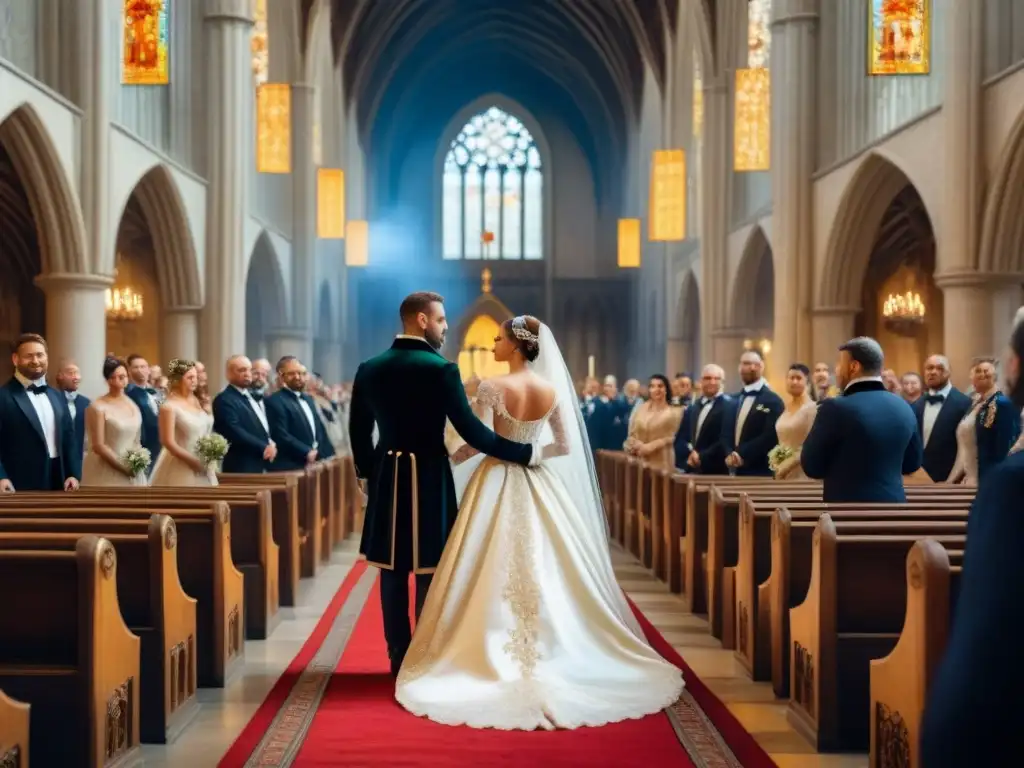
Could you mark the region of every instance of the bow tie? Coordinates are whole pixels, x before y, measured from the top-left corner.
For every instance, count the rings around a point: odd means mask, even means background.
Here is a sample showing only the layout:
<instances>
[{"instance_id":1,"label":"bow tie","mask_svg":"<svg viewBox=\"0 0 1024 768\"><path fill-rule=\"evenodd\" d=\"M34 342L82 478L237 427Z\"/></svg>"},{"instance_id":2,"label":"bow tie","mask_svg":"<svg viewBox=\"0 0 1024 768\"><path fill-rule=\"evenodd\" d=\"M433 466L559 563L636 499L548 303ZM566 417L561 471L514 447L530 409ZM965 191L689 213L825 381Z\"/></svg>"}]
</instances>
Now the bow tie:
<instances>
[{"instance_id":1,"label":"bow tie","mask_svg":"<svg viewBox=\"0 0 1024 768\"><path fill-rule=\"evenodd\" d=\"M945 396L941 394L936 394L934 395L930 394L926 396L926 400L927 404L942 404L945 400Z\"/></svg>"},{"instance_id":2,"label":"bow tie","mask_svg":"<svg viewBox=\"0 0 1024 768\"><path fill-rule=\"evenodd\" d=\"M27 393L34 394L45 394L48 387L45 383L41 385L28 385L25 389Z\"/></svg>"},{"instance_id":3,"label":"bow tie","mask_svg":"<svg viewBox=\"0 0 1024 768\"><path fill-rule=\"evenodd\" d=\"M264 398L264 394L261 392L257 392L250 390L247 393L255 402L260 403Z\"/></svg>"},{"instance_id":4,"label":"bow tie","mask_svg":"<svg viewBox=\"0 0 1024 768\"><path fill-rule=\"evenodd\" d=\"M713 398L701 397L699 401L700 406L703 407L713 402Z\"/></svg>"},{"instance_id":5,"label":"bow tie","mask_svg":"<svg viewBox=\"0 0 1024 768\"><path fill-rule=\"evenodd\" d=\"M156 396L157 392L156 388L151 387L148 387L144 388L147 393L152 396Z\"/></svg>"},{"instance_id":6,"label":"bow tie","mask_svg":"<svg viewBox=\"0 0 1024 768\"><path fill-rule=\"evenodd\" d=\"M750 397L755 397L759 394L758 390L745 390L741 393L743 398Z\"/></svg>"}]
</instances>

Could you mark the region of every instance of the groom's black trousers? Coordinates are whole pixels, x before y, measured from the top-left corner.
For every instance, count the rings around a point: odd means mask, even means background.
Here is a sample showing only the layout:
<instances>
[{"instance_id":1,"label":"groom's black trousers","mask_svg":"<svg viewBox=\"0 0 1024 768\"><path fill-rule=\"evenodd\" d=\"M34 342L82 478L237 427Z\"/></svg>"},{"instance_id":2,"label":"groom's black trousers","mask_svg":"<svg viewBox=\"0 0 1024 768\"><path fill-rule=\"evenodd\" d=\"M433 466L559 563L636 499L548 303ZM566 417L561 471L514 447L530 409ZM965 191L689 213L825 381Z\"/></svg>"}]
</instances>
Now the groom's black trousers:
<instances>
[{"instance_id":1,"label":"groom's black trousers","mask_svg":"<svg viewBox=\"0 0 1024 768\"><path fill-rule=\"evenodd\" d=\"M411 643L412 631L409 615L409 571L400 571L380 569L380 585L385 639L392 665L392 671L396 673ZM415 615L418 620L432 579L433 573L415 575Z\"/></svg>"}]
</instances>

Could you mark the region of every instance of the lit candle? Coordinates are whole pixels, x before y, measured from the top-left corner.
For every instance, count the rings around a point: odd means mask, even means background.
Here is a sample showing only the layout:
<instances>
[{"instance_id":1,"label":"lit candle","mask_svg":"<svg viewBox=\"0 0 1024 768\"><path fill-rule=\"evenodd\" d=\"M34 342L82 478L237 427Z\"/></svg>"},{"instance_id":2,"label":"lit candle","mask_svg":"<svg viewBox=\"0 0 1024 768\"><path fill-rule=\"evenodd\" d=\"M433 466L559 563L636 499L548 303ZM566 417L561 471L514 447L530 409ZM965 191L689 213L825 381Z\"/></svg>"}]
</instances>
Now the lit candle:
<instances>
[{"instance_id":1,"label":"lit candle","mask_svg":"<svg viewBox=\"0 0 1024 768\"><path fill-rule=\"evenodd\" d=\"M596 375L595 371L596 371L595 357L592 355L588 357L588 377L594 378Z\"/></svg>"}]
</instances>

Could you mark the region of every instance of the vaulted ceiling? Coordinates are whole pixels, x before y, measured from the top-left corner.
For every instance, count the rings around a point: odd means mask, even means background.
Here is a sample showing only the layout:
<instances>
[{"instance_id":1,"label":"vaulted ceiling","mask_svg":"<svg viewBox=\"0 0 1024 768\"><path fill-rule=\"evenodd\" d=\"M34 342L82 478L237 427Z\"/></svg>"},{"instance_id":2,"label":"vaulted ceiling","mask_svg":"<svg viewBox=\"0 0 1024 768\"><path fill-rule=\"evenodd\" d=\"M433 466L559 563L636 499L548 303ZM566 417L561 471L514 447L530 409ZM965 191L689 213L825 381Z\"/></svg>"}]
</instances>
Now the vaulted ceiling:
<instances>
[{"instance_id":1,"label":"vaulted ceiling","mask_svg":"<svg viewBox=\"0 0 1024 768\"><path fill-rule=\"evenodd\" d=\"M346 97L355 108L365 148L390 155L392 164L400 165L402 148L428 137L437 141L449 119L467 104L486 93L499 92L515 100L536 115L556 117L567 126L589 158L598 184L612 182L625 157L632 124L636 121L643 97L645 61L661 84L665 80L667 36L679 16L679 0L332 0L332 38L342 66Z\"/></svg>"}]
</instances>

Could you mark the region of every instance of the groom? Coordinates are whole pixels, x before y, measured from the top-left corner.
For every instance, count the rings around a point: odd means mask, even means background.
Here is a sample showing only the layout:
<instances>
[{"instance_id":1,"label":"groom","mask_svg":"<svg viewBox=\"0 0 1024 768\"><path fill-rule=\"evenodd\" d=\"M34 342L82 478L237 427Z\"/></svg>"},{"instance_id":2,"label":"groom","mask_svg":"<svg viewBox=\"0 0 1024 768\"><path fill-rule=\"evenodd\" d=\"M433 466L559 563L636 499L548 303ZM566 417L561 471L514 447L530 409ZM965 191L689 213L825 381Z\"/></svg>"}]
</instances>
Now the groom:
<instances>
[{"instance_id":1,"label":"groom","mask_svg":"<svg viewBox=\"0 0 1024 768\"><path fill-rule=\"evenodd\" d=\"M352 389L349 431L356 474L369 488L360 550L370 564L380 568L384 631L393 675L397 675L412 638L409 614L409 573L416 574L416 612L418 616L458 511L452 474L444 440L447 419L470 446L499 459L525 465L539 463L541 450L501 438L483 425L470 408L457 366L440 355L447 327L442 296L429 292L415 292L404 299L399 310L403 328L388 351L359 365ZM374 424L379 429L379 442L373 446Z\"/></svg>"}]
</instances>

